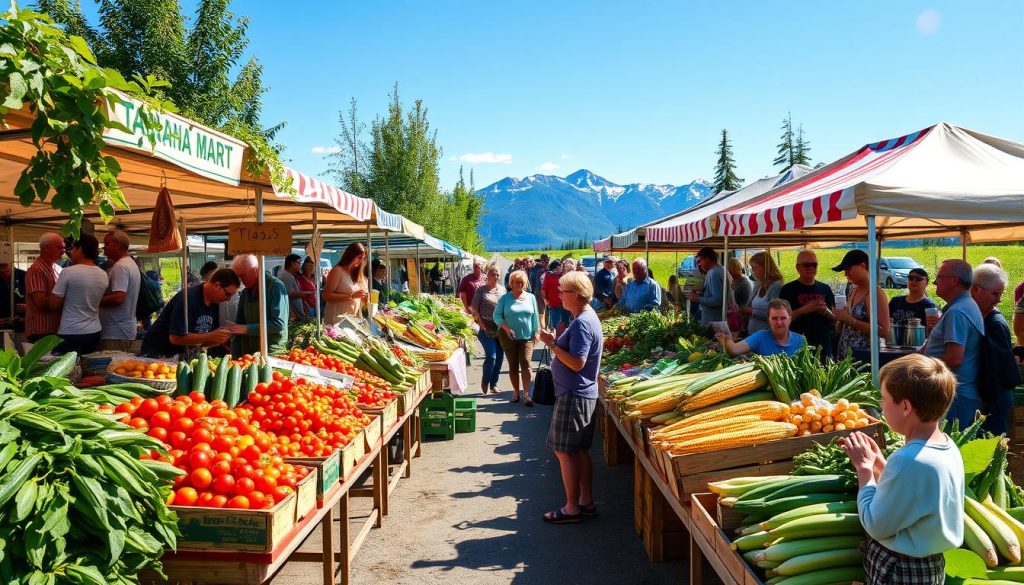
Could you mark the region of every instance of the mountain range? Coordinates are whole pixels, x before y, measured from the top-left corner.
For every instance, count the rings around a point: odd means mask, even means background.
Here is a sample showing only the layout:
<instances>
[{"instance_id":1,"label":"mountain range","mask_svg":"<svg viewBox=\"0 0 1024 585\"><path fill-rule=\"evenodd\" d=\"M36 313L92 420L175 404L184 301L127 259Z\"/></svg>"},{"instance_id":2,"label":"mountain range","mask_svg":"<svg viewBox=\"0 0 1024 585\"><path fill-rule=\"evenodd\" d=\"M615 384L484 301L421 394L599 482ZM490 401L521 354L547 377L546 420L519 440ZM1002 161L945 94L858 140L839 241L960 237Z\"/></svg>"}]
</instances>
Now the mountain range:
<instances>
[{"instance_id":1,"label":"mountain range","mask_svg":"<svg viewBox=\"0 0 1024 585\"><path fill-rule=\"evenodd\" d=\"M484 199L484 214L479 231L489 250L515 250L557 247L568 241L584 238L594 240L686 209L712 195L710 185L702 178L681 186L640 183L616 184L585 169L581 169L565 177L537 174L522 179L507 177L477 191Z\"/></svg>"}]
</instances>

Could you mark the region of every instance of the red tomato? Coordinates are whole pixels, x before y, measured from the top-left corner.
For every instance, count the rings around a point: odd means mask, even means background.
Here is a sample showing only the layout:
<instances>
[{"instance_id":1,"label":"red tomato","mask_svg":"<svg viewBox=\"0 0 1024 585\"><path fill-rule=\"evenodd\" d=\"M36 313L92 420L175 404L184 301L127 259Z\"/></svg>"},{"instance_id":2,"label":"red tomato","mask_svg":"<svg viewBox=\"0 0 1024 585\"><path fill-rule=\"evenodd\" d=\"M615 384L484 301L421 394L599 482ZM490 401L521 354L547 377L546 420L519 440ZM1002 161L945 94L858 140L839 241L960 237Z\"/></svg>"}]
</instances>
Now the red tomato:
<instances>
[{"instance_id":1,"label":"red tomato","mask_svg":"<svg viewBox=\"0 0 1024 585\"><path fill-rule=\"evenodd\" d=\"M185 433L178 431L170 433L169 442L172 447L179 449L188 450L191 446L191 441Z\"/></svg>"},{"instance_id":2,"label":"red tomato","mask_svg":"<svg viewBox=\"0 0 1024 585\"><path fill-rule=\"evenodd\" d=\"M203 468L197 468L192 471L190 475L190 481L193 487L202 490L210 487L213 481L213 476L210 470Z\"/></svg>"},{"instance_id":3,"label":"red tomato","mask_svg":"<svg viewBox=\"0 0 1024 585\"><path fill-rule=\"evenodd\" d=\"M132 427L138 429L148 429L149 424L146 419L140 417L136 417L131 419L128 424Z\"/></svg>"},{"instance_id":4,"label":"red tomato","mask_svg":"<svg viewBox=\"0 0 1024 585\"><path fill-rule=\"evenodd\" d=\"M271 494L278 485L276 478L272 476L264 475L255 478L254 481L256 490L265 494Z\"/></svg>"},{"instance_id":5,"label":"red tomato","mask_svg":"<svg viewBox=\"0 0 1024 585\"><path fill-rule=\"evenodd\" d=\"M208 492L201 492L196 505L203 507L210 507L215 494Z\"/></svg>"},{"instance_id":6,"label":"red tomato","mask_svg":"<svg viewBox=\"0 0 1024 585\"><path fill-rule=\"evenodd\" d=\"M245 477L237 479L234 488L234 493L237 495L247 495L255 489L255 485L254 480Z\"/></svg>"},{"instance_id":7,"label":"red tomato","mask_svg":"<svg viewBox=\"0 0 1024 585\"><path fill-rule=\"evenodd\" d=\"M228 500L226 496L221 495L217 494L219 495L214 495L211 501L210 507L219 508L224 508Z\"/></svg>"},{"instance_id":8,"label":"red tomato","mask_svg":"<svg viewBox=\"0 0 1024 585\"><path fill-rule=\"evenodd\" d=\"M198 450L194 448L189 455L189 466L193 469L207 468L211 463L211 456L209 452L204 450Z\"/></svg>"},{"instance_id":9,"label":"red tomato","mask_svg":"<svg viewBox=\"0 0 1024 585\"><path fill-rule=\"evenodd\" d=\"M259 491L252 491L247 495L252 509L263 509L269 501L271 503L273 502L272 498Z\"/></svg>"},{"instance_id":10,"label":"red tomato","mask_svg":"<svg viewBox=\"0 0 1024 585\"><path fill-rule=\"evenodd\" d=\"M212 487L218 493L225 495L233 493L236 482L234 477L229 474L224 474L216 477L213 482Z\"/></svg>"},{"instance_id":11,"label":"red tomato","mask_svg":"<svg viewBox=\"0 0 1024 585\"><path fill-rule=\"evenodd\" d=\"M152 427L147 432L148 435L161 441L167 444L168 440L169 434L166 428L158 427Z\"/></svg>"},{"instance_id":12,"label":"red tomato","mask_svg":"<svg viewBox=\"0 0 1024 585\"><path fill-rule=\"evenodd\" d=\"M185 506L194 506L198 499L198 494L195 489L188 487L183 487L178 489L175 495L174 501L174 505Z\"/></svg>"},{"instance_id":13,"label":"red tomato","mask_svg":"<svg viewBox=\"0 0 1024 585\"><path fill-rule=\"evenodd\" d=\"M181 416L175 420L172 426L172 430L188 434L191 433L195 425L194 420L186 416Z\"/></svg>"},{"instance_id":14,"label":"red tomato","mask_svg":"<svg viewBox=\"0 0 1024 585\"><path fill-rule=\"evenodd\" d=\"M137 416L148 419L159 410L160 404L154 399L150 398L142 401L135 413Z\"/></svg>"},{"instance_id":15,"label":"red tomato","mask_svg":"<svg viewBox=\"0 0 1024 585\"><path fill-rule=\"evenodd\" d=\"M170 427L172 422L171 415L167 412L160 411L153 414L149 419L149 423L151 427L157 427L166 429Z\"/></svg>"},{"instance_id":16,"label":"red tomato","mask_svg":"<svg viewBox=\"0 0 1024 585\"><path fill-rule=\"evenodd\" d=\"M250 509L250 504L249 499L245 496L237 495L228 500L225 506L226 508L243 509Z\"/></svg>"},{"instance_id":17,"label":"red tomato","mask_svg":"<svg viewBox=\"0 0 1024 585\"><path fill-rule=\"evenodd\" d=\"M209 443L215 439L212 433L209 429L196 426L193 431L191 437L194 443Z\"/></svg>"},{"instance_id":18,"label":"red tomato","mask_svg":"<svg viewBox=\"0 0 1024 585\"><path fill-rule=\"evenodd\" d=\"M136 410L135 406L129 402L120 404L116 407L114 412L120 414L122 413L130 415L134 414Z\"/></svg>"},{"instance_id":19,"label":"red tomato","mask_svg":"<svg viewBox=\"0 0 1024 585\"><path fill-rule=\"evenodd\" d=\"M273 490L272 495L274 502L278 503L282 501L288 497L293 492L292 488L284 486L279 486Z\"/></svg>"},{"instance_id":20,"label":"red tomato","mask_svg":"<svg viewBox=\"0 0 1024 585\"><path fill-rule=\"evenodd\" d=\"M225 461L217 461L211 465L210 470L213 476L216 477L229 474L231 473L231 468L229 463Z\"/></svg>"}]
</instances>

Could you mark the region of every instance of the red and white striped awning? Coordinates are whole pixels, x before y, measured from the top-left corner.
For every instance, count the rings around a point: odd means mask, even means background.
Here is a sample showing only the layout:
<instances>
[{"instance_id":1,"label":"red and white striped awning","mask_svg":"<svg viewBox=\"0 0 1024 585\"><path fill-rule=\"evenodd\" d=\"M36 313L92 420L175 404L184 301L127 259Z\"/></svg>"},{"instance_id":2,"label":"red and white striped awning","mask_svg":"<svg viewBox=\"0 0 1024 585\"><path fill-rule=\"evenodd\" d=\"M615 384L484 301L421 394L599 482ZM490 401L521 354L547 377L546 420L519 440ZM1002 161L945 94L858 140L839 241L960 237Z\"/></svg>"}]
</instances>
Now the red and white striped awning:
<instances>
[{"instance_id":1,"label":"red and white striped awning","mask_svg":"<svg viewBox=\"0 0 1024 585\"><path fill-rule=\"evenodd\" d=\"M595 252L609 252L612 247L612 237L610 236L601 240L596 240L593 244L593 248Z\"/></svg>"},{"instance_id":2,"label":"red and white striped awning","mask_svg":"<svg viewBox=\"0 0 1024 585\"><path fill-rule=\"evenodd\" d=\"M296 192L295 195L280 191L276 185L274 190L277 197L282 198L291 198L302 203L319 203L327 205L344 215L348 216L358 221L366 221L374 217L375 205L373 200L360 197L286 167L285 172L288 177L292 179L292 185Z\"/></svg>"}]
</instances>

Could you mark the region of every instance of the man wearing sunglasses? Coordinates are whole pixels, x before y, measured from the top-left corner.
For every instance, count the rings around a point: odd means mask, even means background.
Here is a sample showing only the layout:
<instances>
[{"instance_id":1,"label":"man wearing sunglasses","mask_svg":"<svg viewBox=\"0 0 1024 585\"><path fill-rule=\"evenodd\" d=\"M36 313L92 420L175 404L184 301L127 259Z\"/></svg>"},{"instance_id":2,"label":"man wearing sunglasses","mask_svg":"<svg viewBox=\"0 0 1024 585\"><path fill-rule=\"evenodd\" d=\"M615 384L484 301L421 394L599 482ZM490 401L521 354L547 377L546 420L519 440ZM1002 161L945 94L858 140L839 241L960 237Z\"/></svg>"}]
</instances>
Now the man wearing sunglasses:
<instances>
[{"instance_id":1,"label":"man wearing sunglasses","mask_svg":"<svg viewBox=\"0 0 1024 585\"><path fill-rule=\"evenodd\" d=\"M210 348L213 355L223 355L224 350L221 346L231 339L233 333L226 327L220 327L219 304L225 302L239 289L240 280L232 269L219 269L208 280L190 287L175 294L161 312L155 323L148 329L143 340L141 354L150 357L168 357L184 353L190 345ZM188 302L188 323L186 326L184 303Z\"/></svg>"},{"instance_id":2,"label":"man wearing sunglasses","mask_svg":"<svg viewBox=\"0 0 1024 585\"><path fill-rule=\"evenodd\" d=\"M908 294L895 297L889 301L889 307L890 317L895 324L904 325L908 319L915 318L920 320L921 324L926 323L927 309L937 309L936 304L926 294L929 279L927 271L922 268L914 268L909 271L907 282ZM901 345L904 340L897 340Z\"/></svg>"},{"instance_id":3,"label":"man wearing sunglasses","mask_svg":"<svg viewBox=\"0 0 1024 585\"><path fill-rule=\"evenodd\" d=\"M823 356L829 357L833 355L832 335L834 330L835 318L831 311L835 306L835 298L832 289L826 284L816 280L818 261L815 253L810 250L803 250L797 255L796 267L799 278L783 286L778 297L787 300L793 308L791 330L804 336L808 345L820 348Z\"/></svg>"}]
</instances>

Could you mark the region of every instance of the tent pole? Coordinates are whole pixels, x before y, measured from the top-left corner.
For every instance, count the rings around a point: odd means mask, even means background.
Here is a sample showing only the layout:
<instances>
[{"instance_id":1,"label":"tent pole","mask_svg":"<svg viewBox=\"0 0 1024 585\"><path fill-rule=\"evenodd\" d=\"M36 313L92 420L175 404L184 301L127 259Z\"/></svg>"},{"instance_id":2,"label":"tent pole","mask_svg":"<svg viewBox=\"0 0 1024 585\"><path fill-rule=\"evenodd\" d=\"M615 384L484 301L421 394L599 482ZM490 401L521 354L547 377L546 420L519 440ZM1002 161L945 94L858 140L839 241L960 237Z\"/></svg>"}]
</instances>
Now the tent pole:
<instances>
[{"instance_id":1,"label":"tent pole","mask_svg":"<svg viewBox=\"0 0 1024 585\"><path fill-rule=\"evenodd\" d=\"M962 249L962 260L966 262L967 260L967 249L968 233L966 228L962 228L960 236Z\"/></svg>"},{"instance_id":2,"label":"tent pole","mask_svg":"<svg viewBox=\"0 0 1024 585\"><path fill-rule=\"evenodd\" d=\"M314 307L316 328L315 336L319 339L322 327L321 300L321 291L322 269L319 261L322 252L316 252L313 259L315 264L314 276L315 296L315 303ZM315 205L312 209L313 239L317 239L318 235L318 211Z\"/></svg>"},{"instance_id":3,"label":"tent pole","mask_svg":"<svg viewBox=\"0 0 1024 585\"><path fill-rule=\"evenodd\" d=\"M723 294L721 311L722 317L721 321L727 321L727 296L729 295L728 284L728 266L729 250L728 235L723 236L723 257L722 261L723 269Z\"/></svg>"},{"instance_id":4,"label":"tent pole","mask_svg":"<svg viewBox=\"0 0 1024 585\"><path fill-rule=\"evenodd\" d=\"M389 233L386 229L384 232L385 254L385 263L386 273L385 277L387 282L389 286L393 286L390 264L389 236Z\"/></svg>"},{"instance_id":5,"label":"tent pole","mask_svg":"<svg viewBox=\"0 0 1024 585\"><path fill-rule=\"evenodd\" d=\"M187 230L184 215L179 218L182 243L181 270L181 285L183 294L182 299L182 304L185 326L185 333L187 336L189 327L188 300L187 291L188 285L187 278L188 256Z\"/></svg>"},{"instance_id":6,"label":"tent pole","mask_svg":"<svg viewBox=\"0 0 1024 585\"><path fill-rule=\"evenodd\" d=\"M374 311L374 304L370 302L372 294L372 275L373 277L372 261L373 257L372 252L372 245L371 228L368 222L366 228L367 248L367 256L365 269L369 271L369 277L367 281L369 285L369 289L367 292L367 325L372 331L372 319Z\"/></svg>"},{"instance_id":7,"label":"tent pole","mask_svg":"<svg viewBox=\"0 0 1024 585\"><path fill-rule=\"evenodd\" d=\"M878 387L879 365L878 308L876 298L876 292L878 288L878 262L875 215L867 216L869 272L869 290L865 296L869 309L869 334L871 357L871 370L873 383Z\"/></svg>"},{"instance_id":8,"label":"tent pole","mask_svg":"<svg viewBox=\"0 0 1024 585\"><path fill-rule=\"evenodd\" d=\"M416 296L419 297L422 293L420 267L420 260L419 243L417 240L416 245L416 256L415 269L417 274L416 285Z\"/></svg>"},{"instance_id":9,"label":"tent pole","mask_svg":"<svg viewBox=\"0 0 1024 585\"><path fill-rule=\"evenodd\" d=\"M649 243L645 237L645 261L649 269L650 265L649 252Z\"/></svg>"},{"instance_id":10,"label":"tent pole","mask_svg":"<svg viewBox=\"0 0 1024 585\"><path fill-rule=\"evenodd\" d=\"M263 255L257 256L258 264L258 287L257 287L259 315L259 339L261 356L265 358L269 357L268 339L267 330L267 312L265 271L265 260ZM261 225L264 221L263 196L262 188L256 185L255 190L256 216L257 222Z\"/></svg>"}]
</instances>

